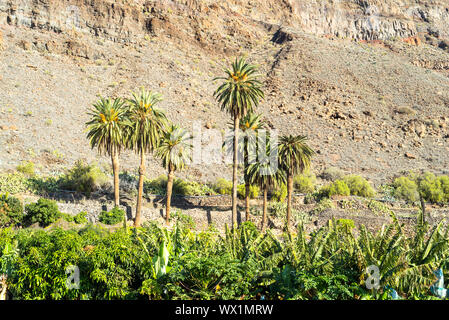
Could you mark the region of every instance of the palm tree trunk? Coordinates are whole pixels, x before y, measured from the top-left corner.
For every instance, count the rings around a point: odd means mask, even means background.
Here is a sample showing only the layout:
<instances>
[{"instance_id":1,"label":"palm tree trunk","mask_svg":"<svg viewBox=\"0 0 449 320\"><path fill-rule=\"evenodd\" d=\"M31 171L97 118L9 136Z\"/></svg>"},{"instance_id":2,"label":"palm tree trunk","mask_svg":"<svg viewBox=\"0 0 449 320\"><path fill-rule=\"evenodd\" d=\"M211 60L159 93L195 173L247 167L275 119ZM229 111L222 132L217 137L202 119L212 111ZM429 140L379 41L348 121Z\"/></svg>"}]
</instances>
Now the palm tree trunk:
<instances>
[{"instance_id":1,"label":"palm tree trunk","mask_svg":"<svg viewBox=\"0 0 449 320\"><path fill-rule=\"evenodd\" d=\"M172 170L170 170L168 174L167 186L166 205L166 221L167 225L169 223L170 215L171 199L172 195L172 191L174 176L174 171Z\"/></svg>"},{"instance_id":2,"label":"palm tree trunk","mask_svg":"<svg viewBox=\"0 0 449 320\"><path fill-rule=\"evenodd\" d=\"M245 190L245 212L246 214L245 221L249 221L250 219L250 184L249 177L247 171L249 164L249 153L247 141L248 139L246 136L244 154L245 152L244 161L244 170Z\"/></svg>"},{"instance_id":3,"label":"palm tree trunk","mask_svg":"<svg viewBox=\"0 0 449 320\"><path fill-rule=\"evenodd\" d=\"M245 184L245 203L246 217L245 221L249 221L250 219L250 185L247 181Z\"/></svg>"},{"instance_id":4,"label":"palm tree trunk","mask_svg":"<svg viewBox=\"0 0 449 320\"><path fill-rule=\"evenodd\" d=\"M268 185L266 185L264 186L263 205L263 210L262 227L262 231L264 231L266 226L267 220L267 199L268 189Z\"/></svg>"},{"instance_id":5,"label":"palm tree trunk","mask_svg":"<svg viewBox=\"0 0 449 320\"><path fill-rule=\"evenodd\" d=\"M293 184L293 176L290 171L289 173L288 171L287 178L287 189L288 193L287 204L287 217L286 226L288 232L290 229L291 214L292 204Z\"/></svg>"},{"instance_id":6,"label":"palm tree trunk","mask_svg":"<svg viewBox=\"0 0 449 320\"><path fill-rule=\"evenodd\" d=\"M234 143L233 148L234 146L233 163L233 178L232 201L232 227L233 229L237 227L237 189L238 179L237 175L238 161L238 136L239 122L239 118L236 114L234 117Z\"/></svg>"},{"instance_id":7,"label":"palm tree trunk","mask_svg":"<svg viewBox=\"0 0 449 320\"><path fill-rule=\"evenodd\" d=\"M111 156L113 172L114 180L114 204L116 207L119 206L120 202L119 193L119 162L118 155L116 152L112 152Z\"/></svg>"},{"instance_id":8,"label":"palm tree trunk","mask_svg":"<svg viewBox=\"0 0 449 320\"><path fill-rule=\"evenodd\" d=\"M135 227L140 227L141 219L142 196L143 192L143 186L145 170L145 154L143 150L142 149L140 153L141 157L141 160L139 170L139 179L138 192L137 205L136 209L135 224L134 222Z\"/></svg>"}]
</instances>

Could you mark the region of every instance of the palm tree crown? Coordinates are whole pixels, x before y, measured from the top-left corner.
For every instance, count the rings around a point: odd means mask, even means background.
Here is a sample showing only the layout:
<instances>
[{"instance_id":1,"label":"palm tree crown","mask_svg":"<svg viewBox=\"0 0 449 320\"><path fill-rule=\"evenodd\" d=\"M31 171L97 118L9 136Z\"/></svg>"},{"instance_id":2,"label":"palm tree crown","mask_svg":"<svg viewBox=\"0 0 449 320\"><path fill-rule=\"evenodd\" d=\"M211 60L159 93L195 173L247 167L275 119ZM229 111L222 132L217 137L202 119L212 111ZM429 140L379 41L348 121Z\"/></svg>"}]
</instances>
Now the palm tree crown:
<instances>
[{"instance_id":1,"label":"palm tree crown","mask_svg":"<svg viewBox=\"0 0 449 320\"><path fill-rule=\"evenodd\" d=\"M156 156L162 159L163 165L166 169L175 171L184 169L185 165L190 161L191 153L191 145L189 141L191 138L187 131L172 123L162 134L160 143L157 149L155 150Z\"/></svg>"},{"instance_id":2,"label":"palm tree crown","mask_svg":"<svg viewBox=\"0 0 449 320\"><path fill-rule=\"evenodd\" d=\"M91 147L93 148L97 147L101 154L110 154L119 153L123 145L125 134L125 129L129 124L126 118L126 111L124 107L124 101L119 98L112 101L111 99L100 98L93 106L94 108L87 114L91 116L91 120L86 123L88 127L88 133L87 138L89 139Z\"/></svg>"},{"instance_id":3,"label":"palm tree crown","mask_svg":"<svg viewBox=\"0 0 449 320\"><path fill-rule=\"evenodd\" d=\"M240 118L246 115L247 111L252 111L253 107L258 105L260 99L264 98L264 94L261 88L261 82L257 80L256 66L247 63L244 58L234 60L236 61L232 65L232 69L225 69L226 76L213 79L216 80L225 80L214 93L215 97L221 105L221 109L233 115Z\"/></svg>"},{"instance_id":4,"label":"palm tree crown","mask_svg":"<svg viewBox=\"0 0 449 320\"><path fill-rule=\"evenodd\" d=\"M315 153L307 144L307 137L299 135L295 136L290 135L288 136L282 136L280 139L279 152L280 162L285 170L291 174L294 175L310 167L311 159Z\"/></svg>"},{"instance_id":5,"label":"palm tree crown","mask_svg":"<svg viewBox=\"0 0 449 320\"><path fill-rule=\"evenodd\" d=\"M250 178L251 183L258 184L262 187L269 186L276 186L280 185L286 181L286 177L283 171L279 169L278 165L279 161L278 156L278 147L272 147L270 142L267 142L265 146L265 153L266 157L262 161L258 160L258 161L249 165L247 172ZM273 165L274 162L277 165Z\"/></svg>"},{"instance_id":6,"label":"palm tree crown","mask_svg":"<svg viewBox=\"0 0 449 320\"><path fill-rule=\"evenodd\" d=\"M167 120L164 112L155 106L162 100L162 96L160 94L142 89L140 93L132 93L132 98L128 100L129 105L128 116L132 125L128 143L130 147L136 150L136 152L152 152L157 147L162 130Z\"/></svg>"}]
</instances>

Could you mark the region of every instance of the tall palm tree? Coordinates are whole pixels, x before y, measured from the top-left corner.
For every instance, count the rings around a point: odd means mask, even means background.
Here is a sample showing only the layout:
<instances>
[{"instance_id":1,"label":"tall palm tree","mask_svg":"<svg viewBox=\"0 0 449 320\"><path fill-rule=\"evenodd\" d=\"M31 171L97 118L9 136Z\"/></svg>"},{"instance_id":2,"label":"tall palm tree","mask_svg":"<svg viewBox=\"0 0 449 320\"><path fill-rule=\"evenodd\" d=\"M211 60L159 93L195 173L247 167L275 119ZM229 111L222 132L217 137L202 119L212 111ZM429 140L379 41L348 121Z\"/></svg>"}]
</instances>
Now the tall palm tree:
<instances>
[{"instance_id":1,"label":"tall palm tree","mask_svg":"<svg viewBox=\"0 0 449 320\"><path fill-rule=\"evenodd\" d=\"M128 118L131 123L127 141L130 148L140 155L138 194L136 210L135 224L136 228L140 226L142 201L143 186L145 170L145 154L154 150L158 145L163 128L167 120L164 112L155 107L162 99L161 94L146 91L143 87L139 93L132 93L132 98L127 101L129 106L127 114Z\"/></svg>"},{"instance_id":2,"label":"tall palm tree","mask_svg":"<svg viewBox=\"0 0 449 320\"><path fill-rule=\"evenodd\" d=\"M221 109L231 114L234 122L233 165L233 180L232 203L232 227L235 228L237 224L237 187L238 181L237 177L238 161L238 142L239 120L249 111L253 111L253 108L259 104L259 100L265 96L261 88L261 83L258 79L257 70L256 66L247 63L243 57L235 60L230 69L225 69L225 76L216 78L213 80L222 80L223 82L217 89L214 94L215 99L219 102Z\"/></svg>"},{"instance_id":3,"label":"tall palm tree","mask_svg":"<svg viewBox=\"0 0 449 320\"><path fill-rule=\"evenodd\" d=\"M155 151L156 156L162 159L163 165L168 171L166 199L166 223L169 224L172 190L175 171L183 169L191 158L191 145L189 142L191 138L187 131L176 125L171 124L162 134L159 146Z\"/></svg>"},{"instance_id":4,"label":"tall palm tree","mask_svg":"<svg viewBox=\"0 0 449 320\"><path fill-rule=\"evenodd\" d=\"M239 128L242 131L243 135L239 136L238 146L240 154L243 154L243 167L245 187L245 205L246 221L249 221L250 217L250 188L251 184L248 172L249 165L257 159L257 145L258 131L266 128L266 123L262 118L262 114L256 114L249 111L246 115L240 119ZM227 152L233 152L233 135L228 135L225 140L224 145L228 147ZM233 126L231 122L229 126Z\"/></svg>"},{"instance_id":5,"label":"tall palm tree","mask_svg":"<svg viewBox=\"0 0 449 320\"><path fill-rule=\"evenodd\" d=\"M277 146L272 146L270 142L267 142L265 148L265 159L259 159L254 163L250 164L248 168L248 174L250 178L250 183L258 184L263 191L263 211L262 226L261 225L262 232L265 228L267 223L267 215L268 191L270 187L275 187L285 182L285 175L283 171L278 168L278 150Z\"/></svg>"},{"instance_id":6,"label":"tall palm tree","mask_svg":"<svg viewBox=\"0 0 449 320\"><path fill-rule=\"evenodd\" d=\"M93 105L93 107L88 114L91 116L91 120L86 123L88 132L87 137L89 140L92 148L97 148L100 154L106 154L111 157L114 179L114 202L115 206L119 206L119 155L125 143L125 133L129 123L126 117L126 109L124 106L124 101L119 98L113 100L109 99L102 98Z\"/></svg>"},{"instance_id":7,"label":"tall palm tree","mask_svg":"<svg viewBox=\"0 0 449 320\"><path fill-rule=\"evenodd\" d=\"M307 144L307 137L299 135L295 136L290 135L280 137L279 152L279 157L282 170L284 171L287 177L287 189L288 193L287 200L287 218L286 224L287 230L289 230L291 217L292 198L293 190L293 178L296 174L305 172L303 170L310 168L311 159L315 153Z\"/></svg>"}]
</instances>

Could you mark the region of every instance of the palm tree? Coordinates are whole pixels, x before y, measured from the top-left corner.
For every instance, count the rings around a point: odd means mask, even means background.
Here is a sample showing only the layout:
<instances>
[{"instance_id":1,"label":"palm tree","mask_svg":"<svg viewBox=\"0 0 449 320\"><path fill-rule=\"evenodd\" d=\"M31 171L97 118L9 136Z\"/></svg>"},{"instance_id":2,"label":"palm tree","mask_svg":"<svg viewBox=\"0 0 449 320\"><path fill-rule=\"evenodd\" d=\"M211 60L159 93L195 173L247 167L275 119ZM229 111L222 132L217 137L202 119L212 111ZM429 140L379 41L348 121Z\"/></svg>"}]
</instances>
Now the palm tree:
<instances>
[{"instance_id":1,"label":"palm tree","mask_svg":"<svg viewBox=\"0 0 449 320\"><path fill-rule=\"evenodd\" d=\"M267 142L265 146L265 159L258 159L258 161L254 163L249 165L247 174L250 178L250 183L258 184L263 191L263 206L262 231L265 229L267 221L267 205L268 191L270 187L275 187L285 182L285 176L283 171L278 169L278 150L277 146L271 146L271 143Z\"/></svg>"},{"instance_id":2,"label":"palm tree","mask_svg":"<svg viewBox=\"0 0 449 320\"><path fill-rule=\"evenodd\" d=\"M93 106L93 109L88 113L91 117L91 120L86 123L88 132L87 137L90 141L91 148L97 147L100 154L106 154L111 157L114 179L114 202L115 206L119 206L119 159L118 157L125 142L125 131L129 124L126 117L126 110L124 107L124 101L119 98L112 101L111 99L100 98Z\"/></svg>"},{"instance_id":3,"label":"palm tree","mask_svg":"<svg viewBox=\"0 0 449 320\"><path fill-rule=\"evenodd\" d=\"M287 200L287 218L286 224L287 230L289 230L291 217L292 198L293 188L293 177L298 173L302 173L310 167L311 159L315 152L307 145L307 137L299 135L295 136L290 135L280 137L279 152L279 157L282 169L285 173L287 177L287 189L288 193Z\"/></svg>"},{"instance_id":4,"label":"palm tree","mask_svg":"<svg viewBox=\"0 0 449 320\"><path fill-rule=\"evenodd\" d=\"M253 111L253 107L257 106L259 102L264 96L261 86L261 82L257 80L258 76L256 73L257 69L256 66L247 63L244 58L234 60L231 69L225 69L225 76L216 78L213 80L222 80L224 81L215 92L214 96L220 104L221 109L231 114L234 122L233 165L233 180L232 203L232 228L236 227L237 223L237 186L238 182L237 178L238 160L238 140L239 120L246 115L248 111Z\"/></svg>"},{"instance_id":5,"label":"palm tree","mask_svg":"<svg viewBox=\"0 0 449 320\"><path fill-rule=\"evenodd\" d=\"M168 171L167 189L166 196L166 223L169 224L172 191L174 176L174 172L178 170L182 170L191 158L191 144L188 143L191 137L185 130L176 125L171 124L162 134L159 146L155 151L156 156L162 159L163 165Z\"/></svg>"},{"instance_id":6,"label":"palm tree","mask_svg":"<svg viewBox=\"0 0 449 320\"><path fill-rule=\"evenodd\" d=\"M132 93L132 98L128 100L129 107L127 115L131 124L127 140L128 146L140 155L139 179L137 204L136 208L135 227L140 227L143 186L145 170L145 154L152 151L158 146L162 130L167 120L163 111L154 107L163 99L160 94L147 91L142 88L140 93Z\"/></svg>"},{"instance_id":7,"label":"palm tree","mask_svg":"<svg viewBox=\"0 0 449 320\"><path fill-rule=\"evenodd\" d=\"M243 133L242 137L239 134L239 141L238 143L240 154L243 154L243 167L245 187L245 201L246 221L249 221L250 217L250 205L249 201L250 197L250 185L251 187L250 179L248 172L249 165L255 161L257 157L256 153L257 151L257 143L258 131L266 127L266 123L262 118L262 114L256 114L252 112L248 112L245 116L240 119L239 128ZM228 135L223 145L230 147L226 152L233 152L233 135Z\"/></svg>"}]
</instances>

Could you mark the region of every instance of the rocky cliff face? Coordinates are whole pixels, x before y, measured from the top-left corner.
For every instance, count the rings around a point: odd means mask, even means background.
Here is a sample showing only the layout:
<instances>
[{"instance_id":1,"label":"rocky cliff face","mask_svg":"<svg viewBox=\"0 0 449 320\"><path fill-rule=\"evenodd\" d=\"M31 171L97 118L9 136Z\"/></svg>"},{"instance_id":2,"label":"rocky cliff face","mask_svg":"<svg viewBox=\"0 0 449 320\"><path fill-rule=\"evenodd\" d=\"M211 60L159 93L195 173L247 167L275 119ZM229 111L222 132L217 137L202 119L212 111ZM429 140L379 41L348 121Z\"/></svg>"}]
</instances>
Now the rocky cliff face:
<instances>
[{"instance_id":1,"label":"rocky cliff face","mask_svg":"<svg viewBox=\"0 0 449 320\"><path fill-rule=\"evenodd\" d=\"M98 160L97 152L90 150L83 133L87 110L99 96L126 96L141 85L159 91L165 98L161 105L172 120L190 130L196 121L201 121L204 132L217 135L227 127L228 115L220 112L212 95L217 86L211 79L221 73L226 62L234 55L247 54L253 62L260 65L266 98L259 108L271 126L283 133L307 134L317 153L314 163L316 171L333 166L375 179L393 175L402 170L417 169L444 171L449 165L449 116L449 1L349 0L250 0L214 1L210 0L156 1L61 0L0 0L0 170L13 168L23 160L31 160L42 165L41 171L59 170L79 159ZM224 166L202 165L190 167L185 174L206 181L230 174ZM123 169L135 169L137 159L130 153L122 158ZM156 176L164 172L154 160L149 166L151 175Z\"/></svg>"},{"instance_id":2,"label":"rocky cliff face","mask_svg":"<svg viewBox=\"0 0 449 320\"><path fill-rule=\"evenodd\" d=\"M248 32L248 26L284 26L314 34L361 40L385 40L411 37L420 34L428 34L438 38L449 38L449 1L441 1L355 0L277 0L241 1L183 0L138 1L80 0L65 1L45 0L0 0L0 24L6 24L47 30L59 33L72 29L118 42L133 42L147 34L165 33L174 37L193 39L204 44L215 44L224 36L258 37Z\"/></svg>"}]
</instances>

